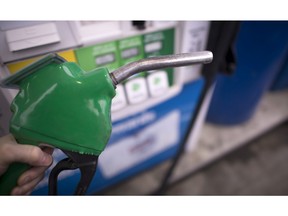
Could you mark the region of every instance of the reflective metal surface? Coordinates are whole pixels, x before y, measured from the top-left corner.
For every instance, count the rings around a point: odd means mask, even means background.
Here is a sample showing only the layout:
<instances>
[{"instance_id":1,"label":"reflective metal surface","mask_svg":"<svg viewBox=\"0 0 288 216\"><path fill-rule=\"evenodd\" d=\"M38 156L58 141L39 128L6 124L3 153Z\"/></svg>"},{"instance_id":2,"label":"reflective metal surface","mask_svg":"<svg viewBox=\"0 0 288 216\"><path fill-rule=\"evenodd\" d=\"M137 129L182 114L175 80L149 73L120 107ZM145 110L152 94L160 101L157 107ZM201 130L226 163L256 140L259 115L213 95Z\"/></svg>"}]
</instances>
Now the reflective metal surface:
<instances>
[{"instance_id":1,"label":"reflective metal surface","mask_svg":"<svg viewBox=\"0 0 288 216\"><path fill-rule=\"evenodd\" d=\"M189 53L170 55L156 57L152 57L133 62L126 65L117 69L110 74L112 80L115 86L131 76L137 73L146 71L166 68L171 67L178 67L191 65L196 64L206 64L211 62L213 58L212 52L208 51L203 51L199 52Z\"/></svg>"}]
</instances>

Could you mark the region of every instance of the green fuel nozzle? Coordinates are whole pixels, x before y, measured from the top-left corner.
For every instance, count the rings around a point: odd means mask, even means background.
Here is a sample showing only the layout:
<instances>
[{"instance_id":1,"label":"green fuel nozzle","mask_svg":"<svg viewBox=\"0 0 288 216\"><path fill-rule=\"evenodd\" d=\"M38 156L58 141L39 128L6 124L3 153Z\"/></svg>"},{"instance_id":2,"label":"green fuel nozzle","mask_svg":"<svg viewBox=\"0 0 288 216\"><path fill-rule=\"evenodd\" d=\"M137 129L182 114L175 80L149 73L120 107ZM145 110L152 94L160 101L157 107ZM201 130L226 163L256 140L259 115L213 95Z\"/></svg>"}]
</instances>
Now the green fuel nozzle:
<instances>
[{"instance_id":1,"label":"green fuel nozzle","mask_svg":"<svg viewBox=\"0 0 288 216\"><path fill-rule=\"evenodd\" d=\"M7 88L16 88L20 90L11 104L12 117L10 121L10 131L16 139L18 143L36 145L38 146L43 143L62 150L68 157L57 164L50 173L49 180L49 194L53 195L57 193L57 177L61 171L69 169L80 169L81 173L81 178L76 189L75 194L80 195L85 194L88 187L95 173L97 164L98 157L104 149L110 137L112 128L111 119L111 102L115 94L115 86L131 76L139 72L171 67L178 67L196 64L205 64L211 62L213 58L212 52L207 51L203 51L187 54L182 54L154 57L149 58L130 63L110 73L106 68L100 68L87 72L82 69L75 62L68 62L56 54L49 54L2 81L1 86ZM10 166L8 170L4 175L0 177L0 194L4 195L8 195L17 184L17 180L22 173L30 167L27 164L15 163Z\"/></svg>"}]
</instances>

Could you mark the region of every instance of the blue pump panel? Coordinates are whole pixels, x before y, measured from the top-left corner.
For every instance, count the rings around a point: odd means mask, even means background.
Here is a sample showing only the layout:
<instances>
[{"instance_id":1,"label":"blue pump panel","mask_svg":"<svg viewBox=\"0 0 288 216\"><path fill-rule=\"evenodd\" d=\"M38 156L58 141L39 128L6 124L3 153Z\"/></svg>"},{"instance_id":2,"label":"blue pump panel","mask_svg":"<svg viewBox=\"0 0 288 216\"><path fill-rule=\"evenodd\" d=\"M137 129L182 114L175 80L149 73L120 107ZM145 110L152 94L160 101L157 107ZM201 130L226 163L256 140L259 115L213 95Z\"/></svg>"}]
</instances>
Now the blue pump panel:
<instances>
[{"instance_id":1,"label":"blue pump panel","mask_svg":"<svg viewBox=\"0 0 288 216\"><path fill-rule=\"evenodd\" d=\"M277 76L270 90L273 91L279 91L288 89L288 51L287 49L287 54L286 59L282 66L280 71Z\"/></svg>"}]
</instances>

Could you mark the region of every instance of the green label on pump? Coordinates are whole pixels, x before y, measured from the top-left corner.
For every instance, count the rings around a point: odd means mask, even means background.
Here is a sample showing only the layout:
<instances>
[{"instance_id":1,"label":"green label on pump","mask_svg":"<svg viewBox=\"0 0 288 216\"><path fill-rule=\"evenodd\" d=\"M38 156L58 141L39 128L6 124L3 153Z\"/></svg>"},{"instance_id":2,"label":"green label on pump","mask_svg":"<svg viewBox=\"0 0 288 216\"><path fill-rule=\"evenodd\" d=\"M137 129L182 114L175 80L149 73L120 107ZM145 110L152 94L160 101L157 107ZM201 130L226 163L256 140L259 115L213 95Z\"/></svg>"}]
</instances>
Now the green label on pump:
<instances>
[{"instance_id":1,"label":"green label on pump","mask_svg":"<svg viewBox=\"0 0 288 216\"><path fill-rule=\"evenodd\" d=\"M116 69L120 66L119 63L119 56L117 47L117 43L117 41L110 42L82 48L75 50L76 57L79 64L84 70L92 70L99 67L104 67L108 68L109 71Z\"/></svg>"},{"instance_id":2,"label":"green label on pump","mask_svg":"<svg viewBox=\"0 0 288 216\"><path fill-rule=\"evenodd\" d=\"M121 40L119 40L118 45L119 51L121 58L120 64L123 65L124 65L131 62L139 60L143 58L144 58L143 46L142 43L141 36L135 36L137 37L132 37Z\"/></svg>"},{"instance_id":3,"label":"green label on pump","mask_svg":"<svg viewBox=\"0 0 288 216\"><path fill-rule=\"evenodd\" d=\"M145 58L152 56L166 55L175 53L174 52L174 29L175 28L156 32L154 32L143 35L144 46L145 54Z\"/></svg>"},{"instance_id":4,"label":"green label on pump","mask_svg":"<svg viewBox=\"0 0 288 216\"><path fill-rule=\"evenodd\" d=\"M174 35L175 31L172 27L171 29L164 30L145 34L122 39L110 42L107 42L77 49L75 52L76 57L79 64L84 70L89 71L101 67L106 67L110 72L122 66L135 61L145 58L153 56L168 55L174 53ZM168 82L167 86L173 85L173 69L171 68L160 70L166 72ZM147 75L146 71L143 71L143 73L139 73L131 78L132 79L136 77L146 77Z\"/></svg>"}]
</instances>

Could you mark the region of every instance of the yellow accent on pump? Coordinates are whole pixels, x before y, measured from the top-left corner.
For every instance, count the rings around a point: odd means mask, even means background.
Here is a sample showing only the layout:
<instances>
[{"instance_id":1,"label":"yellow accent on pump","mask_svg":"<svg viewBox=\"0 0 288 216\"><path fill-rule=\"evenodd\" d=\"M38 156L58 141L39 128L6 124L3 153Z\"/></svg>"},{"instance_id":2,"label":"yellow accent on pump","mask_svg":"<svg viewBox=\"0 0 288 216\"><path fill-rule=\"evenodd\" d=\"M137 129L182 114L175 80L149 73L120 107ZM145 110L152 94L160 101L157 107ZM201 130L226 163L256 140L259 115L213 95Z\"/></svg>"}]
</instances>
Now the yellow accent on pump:
<instances>
[{"instance_id":1,"label":"yellow accent on pump","mask_svg":"<svg viewBox=\"0 0 288 216\"><path fill-rule=\"evenodd\" d=\"M36 61L42 57L44 56L39 56L37 57L31 58L26 60L15 62L8 64L7 65L8 71L9 69L10 74L13 74L22 69L26 66ZM67 51L58 52L57 54L65 59L69 62L77 62L74 52L74 50L65 50Z\"/></svg>"}]
</instances>

